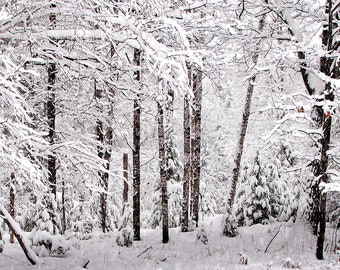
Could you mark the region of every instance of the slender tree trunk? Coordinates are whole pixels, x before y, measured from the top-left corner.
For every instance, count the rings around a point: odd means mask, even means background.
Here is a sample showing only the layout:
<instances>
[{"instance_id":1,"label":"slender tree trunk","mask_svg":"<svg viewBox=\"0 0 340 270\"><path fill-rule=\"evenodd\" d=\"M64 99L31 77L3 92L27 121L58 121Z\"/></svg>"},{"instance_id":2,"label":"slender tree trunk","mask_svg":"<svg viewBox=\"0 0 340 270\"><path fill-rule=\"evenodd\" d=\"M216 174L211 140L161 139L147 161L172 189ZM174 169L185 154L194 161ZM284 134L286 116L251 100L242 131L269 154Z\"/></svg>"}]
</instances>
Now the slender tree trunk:
<instances>
[{"instance_id":1,"label":"slender tree trunk","mask_svg":"<svg viewBox=\"0 0 340 270\"><path fill-rule=\"evenodd\" d=\"M141 113L139 95L138 93L134 101L133 126L133 222L134 240L138 241L141 240L140 235L140 121ZM135 48L134 53L134 65L139 68L141 64L141 51ZM140 82L141 78L140 70L134 72L134 77L137 82Z\"/></svg>"},{"instance_id":2,"label":"slender tree trunk","mask_svg":"<svg viewBox=\"0 0 340 270\"><path fill-rule=\"evenodd\" d=\"M10 229L14 234L18 241L25 255L29 261L32 265L41 264L40 260L31 248L30 246L30 242L25 238L24 234L21 230L20 227L14 220L4 207L0 203L0 216L5 222Z\"/></svg>"},{"instance_id":3,"label":"slender tree trunk","mask_svg":"<svg viewBox=\"0 0 340 270\"><path fill-rule=\"evenodd\" d=\"M104 156L104 140L103 123L101 120L97 119L96 124L96 132L98 143L98 156L101 160ZM105 233L106 229L106 216L107 212L106 210L107 196L105 192L101 192L100 195L100 205L101 225L103 233ZM107 182L106 184L105 174L102 170L97 173L99 174L100 182L100 186L106 191Z\"/></svg>"},{"instance_id":4,"label":"slender tree trunk","mask_svg":"<svg viewBox=\"0 0 340 270\"><path fill-rule=\"evenodd\" d=\"M129 154L125 153L123 155L123 175L124 179L123 196L123 203L127 203L128 201L128 155Z\"/></svg>"},{"instance_id":5,"label":"slender tree trunk","mask_svg":"<svg viewBox=\"0 0 340 270\"><path fill-rule=\"evenodd\" d=\"M13 219L15 218L15 174L13 171L11 174L10 192L10 214ZM10 243L14 243L14 232L12 231L10 235Z\"/></svg>"},{"instance_id":6,"label":"slender tree trunk","mask_svg":"<svg viewBox=\"0 0 340 270\"><path fill-rule=\"evenodd\" d=\"M192 217L198 227L199 213L200 181L201 167L200 163L201 145L201 114L202 92L202 71L197 69L193 73L193 89L194 93L193 110L192 129L193 135L191 144L192 158L192 179L193 183L192 188L192 210L193 208Z\"/></svg>"},{"instance_id":7,"label":"slender tree trunk","mask_svg":"<svg viewBox=\"0 0 340 270\"><path fill-rule=\"evenodd\" d=\"M191 174L191 134L190 111L189 96L187 93L184 98L184 117L183 121L184 139L184 163L183 186L183 194L182 209L181 232L188 232L189 222L189 209ZM191 68L188 64L188 71L189 81L191 84Z\"/></svg>"},{"instance_id":8,"label":"slender tree trunk","mask_svg":"<svg viewBox=\"0 0 340 270\"><path fill-rule=\"evenodd\" d=\"M256 75L253 75L249 80L246 96L246 100L242 120L241 129L238 141L236 156L235 161L235 166L233 170L233 174L230 193L229 198L228 205L230 209L234 203L237 185L238 180L240 172L244 145L245 138L246 136L249 119L252 99L253 94L254 90L254 84L256 80ZM261 45L261 41L258 41L256 45L257 49L253 56L253 61L255 67L258 61L259 53L259 46ZM258 28L259 32L262 32L264 27L265 21L265 16L261 16L263 17L260 19Z\"/></svg>"},{"instance_id":9,"label":"slender tree trunk","mask_svg":"<svg viewBox=\"0 0 340 270\"><path fill-rule=\"evenodd\" d=\"M340 78L340 70L337 56L334 55L338 50L340 46L340 42L332 40L336 34L335 31L339 32L338 26L339 16L339 9L333 9L333 0L326 0L326 10L325 12L328 16L328 22L324 25L322 42L327 50L326 55L321 58L320 71L331 78L338 79ZM320 169L322 175L321 179L321 183L328 183L328 177L327 173L328 163L328 155L327 153L329 149L331 138L331 131L332 121L331 110L325 112L324 105L322 107L323 136L321 142ZM327 193L324 193L320 190L321 195L320 200L320 206L319 213L320 220L317 238L316 257L320 260L324 259L323 255L326 224L326 211ZM335 96L333 87L330 83L326 83L324 94L324 102L334 101Z\"/></svg>"},{"instance_id":10,"label":"slender tree trunk","mask_svg":"<svg viewBox=\"0 0 340 270\"><path fill-rule=\"evenodd\" d=\"M161 188L161 192L162 214L162 242L167 244L169 240L168 217L168 205L167 182L166 165L165 150L165 146L164 123L164 112L162 104L158 103L158 130L159 152L159 161L160 173L161 185L160 183Z\"/></svg>"},{"instance_id":11,"label":"slender tree trunk","mask_svg":"<svg viewBox=\"0 0 340 270\"><path fill-rule=\"evenodd\" d=\"M100 194L100 205L101 223L102 231L105 233L107 229L107 200L108 184L109 176L108 171L110 166L111 154L111 149L113 132L111 127L106 128L106 133L104 126L103 121L98 118L96 122L96 132L98 143L98 157L103 160L103 166L105 170L98 172L100 180L100 185L103 190ZM102 90L97 89L95 81L95 96L98 102L102 97Z\"/></svg>"},{"instance_id":12,"label":"slender tree trunk","mask_svg":"<svg viewBox=\"0 0 340 270\"><path fill-rule=\"evenodd\" d=\"M331 117L330 115L324 120L323 131L322 145L321 154L321 168L322 172L321 183L328 183L327 166L328 168L328 157L327 152L329 149L330 140L331 124ZM320 222L318 230L317 241L316 255L317 259L322 260L323 258L324 243L326 226L326 211L327 193L321 193L319 214Z\"/></svg>"},{"instance_id":13,"label":"slender tree trunk","mask_svg":"<svg viewBox=\"0 0 340 270\"><path fill-rule=\"evenodd\" d=\"M55 123L56 119L55 98L55 89L57 69L56 68L56 64L53 59L49 59L48 68L48 85L47 89L48 91L48 95L46 104L47 116L48 132L48 136L49 144L53 147L55 136ZM56 199L57 182L56 177L56 157L55 153L51 150L51 154L48 155L48 164L49 180L50 190L54 195ZM49 29L54 29L56 24L56 16L53 12L49 17L50 22ZM57 7L53 3L51 6L52 8Z\"/></svg>"},{"instance_id":14,"label":"slender tree trunk","mask_svg":"<svg viewBox=\"0 0 340 270\"><path fill-rule=\"evenodd\" d=\"M65 184L65 180L63 180L62 183L62 233L64 234L66 230L66 212L65 195L65 188L66 190Z\"/></svg>"}]
</instances>

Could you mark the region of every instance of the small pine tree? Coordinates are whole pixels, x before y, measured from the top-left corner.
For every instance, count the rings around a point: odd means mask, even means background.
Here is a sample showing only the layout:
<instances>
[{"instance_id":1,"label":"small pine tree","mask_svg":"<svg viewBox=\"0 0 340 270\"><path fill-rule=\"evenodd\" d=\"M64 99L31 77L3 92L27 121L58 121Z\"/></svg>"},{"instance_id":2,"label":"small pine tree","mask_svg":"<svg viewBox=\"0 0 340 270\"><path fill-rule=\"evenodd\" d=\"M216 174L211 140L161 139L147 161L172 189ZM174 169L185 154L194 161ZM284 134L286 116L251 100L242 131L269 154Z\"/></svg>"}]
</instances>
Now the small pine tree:
<instances>
[{"instance_id":1,"label":"small pine tree","mask_svg":"<svg viewBox=\"0 0 340 270\"><path fill-rule=\"evenodd\" d=\"M238 235L237 225L236 216L232 214L230 208L229 208L224 216L222 227L223 227L223 235L227 236L228 237L234 237Z\"/></svg>"},{"instance_id":2,"label":"small pine tree","mask_svg":"<svg viewBox=\"0 0 340 270\"><path fill-rule=\"evenodd\" d=\"M205 225L201 225L198 229L197 231L196 238L197 242L202 242L200 243L207 244L208 242L208 235L205 227L203 226Z\"/></svg>"},{"instance_id":3,"label":"small pine tree","mask_svg":"<svg viewBox=\"0 0 340 270\"><path fill-rule=\"evenodd\" d=\"M172 180L168 182L168 193L169 201L168 199L169 209L169 228L172 228L180 226L181 218L182 204L181 206L182 192L182 185L180 182L176 182Z\"/></svg>"},{"instance_id":4,"label":"small pine tree","mask_svg":"<svg viewBox=\"0 0 340 270\"><path fill-rule=\"evenodd\" d=\"M69 248L64 238L59 234L60 230L61 224L60 218L57 212L57 205L53 193L48 193L41 201L37 203L38 207L37 213L35 217L35 224L34 228L31 232L29 237L32 243L32 248L39 257L54 255L63 255Z\"/></svg>"},{"instance_id":5,"label":"small pine tree","mask_svg":"<svg viewBox=\"0 0 340 270\"><path fill-rule=\"evenodd\" d=\"M122 246L128 247L132 246L133 240L132 219L132 210L131 206L127 203L125 203L123 209L123 213L118 222L118 234L116 240L117 245Z\"/></svg>"},{"instance_id":6,"label":"small pine tree","mask_svg":"<svg viewBox=\"0 0 340 270\"><path fill-rule=\"evenodd\" d=\"M154 191L152 199L152 207L150 216L149 221L151 228L155 229L155 228L159 226L161 222L161 206L160 185L160 181L157 179L154 183Z\"/></svg>"},{"instance_id":7,"label":"small pine tree","mask_svg":"<svg viewBox=\"0 0 340 270\"><path fill-rule=\"evenodd\" d=\"M82 195L80 198L78 202L75 197L72 201L72 208L71 206L69 217L71 218L69 222L70 222L70 228L69 232L71 232L73 236L74 235L80 239L87 239L91 238L91 234L95 223L95 219L91 213L91 206L90 208L91 201L85 201Z\"/></svg>"},{"instance_id":8,"label":"small pine tree","mask_svg":"<svg viewBox=\"0 0 340 270\"><path fill-rule=\"evenodd\" d=\"M269 222L270 214L271 210L270 199L270 192L268 187L267 178L264 172L264 168L261 160L258 153L255 158L252 166L250 165L247 166L242 174L241 179L242 179L240 188L237 195L236 209L236 213L237 221L239 226L247 225L249 226L255 224L265 224Z\"/></svg>"}]
</instances>

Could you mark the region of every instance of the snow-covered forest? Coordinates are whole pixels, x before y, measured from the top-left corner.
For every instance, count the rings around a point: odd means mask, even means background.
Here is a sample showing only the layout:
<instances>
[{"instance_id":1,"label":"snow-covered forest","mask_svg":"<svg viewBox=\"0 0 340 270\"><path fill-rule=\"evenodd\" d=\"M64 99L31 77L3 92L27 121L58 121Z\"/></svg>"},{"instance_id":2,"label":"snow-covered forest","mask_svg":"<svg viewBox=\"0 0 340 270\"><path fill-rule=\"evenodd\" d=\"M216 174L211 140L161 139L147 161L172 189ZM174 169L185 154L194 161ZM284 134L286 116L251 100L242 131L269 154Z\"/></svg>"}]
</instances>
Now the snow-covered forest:
<instances>
[{"instance_id":1,"label":"snow-covered forest","mask_svg":"<svg viewBox=\"0 0 340 270\"><path fill-rule=\"evenodd\" d=\"M289 268L338 270L340 258L340 0L173 0L13 0L0 0L0 269L276 269Z\"/></svg>"}]
</instances>

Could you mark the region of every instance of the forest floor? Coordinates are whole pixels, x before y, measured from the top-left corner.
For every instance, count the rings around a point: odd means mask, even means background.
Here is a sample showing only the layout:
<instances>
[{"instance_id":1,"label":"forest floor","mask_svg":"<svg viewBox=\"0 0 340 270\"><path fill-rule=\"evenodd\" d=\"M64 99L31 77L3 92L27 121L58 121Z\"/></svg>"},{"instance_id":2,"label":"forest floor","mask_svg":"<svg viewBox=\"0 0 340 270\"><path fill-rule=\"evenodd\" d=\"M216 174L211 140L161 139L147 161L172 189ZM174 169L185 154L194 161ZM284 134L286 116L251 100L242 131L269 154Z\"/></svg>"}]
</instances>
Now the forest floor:
<instances>
[{"instance_id":1,"label":"forest floor","mask_svg":"<svg viewBox=\"0 0 340 270\"><path fill-rule=\"evenodd\" d=\"M30 265L18 243L9 244L8 235L5 235L6 244L3 252L0 256L0 269L4 270L11 269L15 270L30 269L53 270L82 269L87 262L86 269L94 270L113 269L121 270L128 269L154 269L160 270L171 269L196 270L249 269L254 270L261 269L285 269L284 262L290 258L293 263L301 269L336 270L340 269L339 255L325 252L326 259L322 261L315 260L315 247L316 239L303 224L278 223L267 225L256 225L249 227L240 228L238 237L230 238L221 235L221 228L222 216L211 218L203 220L208 234L208 243L204 244L196 241L196 232L183 233L177 228L170 230L170 242L166 244L161 244L161 229L143 229L141 233L142 241L134 242L132 248L118 247L113 234L93 234L90 239L78 241L75 248L68 252L64 258L46 257L42 259L43 264L34 266ZM240 265L240 255L242 251L248 258L248 265ZM277 237L273 240L266 253L264 252L270 241L279 230ZM325 246L331 243L330 235Z\"/></svg>"}]
</instances>

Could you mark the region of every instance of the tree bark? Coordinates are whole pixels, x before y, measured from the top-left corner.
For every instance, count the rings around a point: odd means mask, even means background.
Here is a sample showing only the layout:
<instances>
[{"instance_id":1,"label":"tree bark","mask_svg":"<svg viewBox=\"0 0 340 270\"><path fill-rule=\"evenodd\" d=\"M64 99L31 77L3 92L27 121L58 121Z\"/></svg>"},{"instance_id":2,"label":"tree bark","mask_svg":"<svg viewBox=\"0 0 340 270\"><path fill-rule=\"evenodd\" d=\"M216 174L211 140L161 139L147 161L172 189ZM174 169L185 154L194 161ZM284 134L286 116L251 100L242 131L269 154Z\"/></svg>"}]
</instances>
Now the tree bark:
<instances>
[{"instance_id":1,"label":"tree bark","mask_svg":"<svg viewBox=\"0 0 340 270\"><path fill-rule=\"evenodd\" d=\"M162 214L162 242L167 244L169 240L168 217L168 205L167 182L166 164L165 145L164 122L164 114L163 105L158 102L158 131L159 153L159 163L160 173L161 185L160 183L161 191Z\"/></svg>"},{"instance_id":2,"label":"tree bark","mask_svg":"<svg viewBox=\"0 0 340 270\"><path fill-rule=\"evenodd\" d=\"M123 203L127 203L128 201L128 155L129 154L125 153L123 155L123 175L124 179L123 196Z\"/></svg>"},{"instance_id":3,"label":"tree bark","mask_svg":"<svg viewBox=\"0 0 340 270\"><path fill-rule=\"evenodd\" d=\"M133 224L134 240L138 241L141 240L140 235L140 120L141 114L139 94L137 92L137 96L134 101L133 126ZM141 51L135 48L134 53L134 64L138 69L141 64ZM139 83L141 79L140 69L134 72L134 79Z\"/></svg>"},{"instance_id":4,"label":"tree bark","mask_svg":"<svg viewBox=\"0 0 340 270\"><path fill-rule=\"evenodd\" d=\"M30 248L30 244L28 240L25 237L19 226L14 220L4 207L0 203L0 217L4 220L7 225L13 232L19 243L25 255L29 261L32 265L40 264L41 263L39 259L32 249Z\"/></svg>"},{"instance_id":5,"label":"tree bark","mask_svg":"<svg viewBox=\"0 0 340 270\"><path fill-rule=\"evenodd\" d=\"M190 115L190 111L189 96L187 93L184 97L184 104L183 121L184 139L183 137L184 143L184 163L183 186L183 194L182 209L181 232L188 232L189 220L189 207L190 193L191 171L191 132ZM189 81L191 84L191 68L188 64L188 73Z\"/></svg>"},{"instance_id":6,"label":"tree bark","mask_svg":"<svg viewBox=\"0 0 340 270\"><path fill-rule=\"evenodd\" d=\"M193 108L192 129L193 135L191 143L192 159L192 211L192 218L195 223L197 228L198 224L199 216L200 182L201 166L200 162L201 148L201 114L202 92L202 70L196 69L193 73L193 91L194 93Z\"/></svg>"},{"instance_id":7,"label":"tree bark","mask_svg":"<svg viewBox=\"0 0 340 270\"><path fill-rule=\"evenodd\" d=\"M335 35L334 31L339 32L338 26L339 28L338 22L340 18L338 9L333 11L333 0L327 0L325 13L328 15L328 21L324 26L322 40L324 47L327 48L326 55L320 59L320 71L331 78L338 79L340 78L339 64L337 60L337 56L334 55L338 50L340 46L340 42L332 40ZM325 106L322 107L323 136L321 140L320 169L322 175L321 179L321 183L328 183L328 177L327 173L328 163L328 152L331 140L331 131L332 121L331 110L325 111ZM320 260L324 259L323 255L326 224L326 211L327 193L322 193L322 189L320 192L321 193L319 214L320 220L319 228L317 238L316 257ZM324 94L324 102L330 101L334 101L335 96L333 87L330 83L326 83Z\"/></svg>"},{"instance_id":8,"label":"tree bark","mask_svg":"<svg viewBox=\"0 0 340 270\"><path fill-rule=\"evenodd\" d=\"M229 208L231 208L234 202L235 198L237 184L240 172L244 145L245 138L246 136L249 119L252 99L252 97L254 90L254 84L256 80L256 73L249 80L246 96L246 100L242 120L241 129L238 142L236 155L235 162L235 166L233 170L233 174L230 193L228 203ZM261 44L261 41L258 41L256 45L257 49L253 56L253 63L255 67L258 61L259 53L258 49ZM260 33L262 32L264 27L265 21L265 15L263 15L259 22L258 29Z\"/></svg>"},{"instance_id":9,"label":"tree bark","mask_svg":"<svg viewBox=\"0 0 340 270\"><path fill-rule=\"evenodd\" d=\"M98 118L96 122L96 132L98 143L98 157L103 160L103 166L105 170L98 172L100 180L100 185L103 190L100 194L100 203L101 225L103 233L105 233L107 229L107 202L108 184L109 176L108 171L110 167L111 153L111 149L113 132L111 127L106 128L106 132L104 132L104 126L103 121ZM95 96L98 102L102 97L102 90L97 89L95 81Z\"/></svg>"},{"instance_id":10,"label":"tree bark","mask_svg":"<svg viewBox=\"0 0 340 270\"><path fill-rule=\"evenodd\" d=\"M54 145L55 133L56 109L55 108L55 89L57 69L56 68L56 64L53 59L49 59L48 68L48 88L47 86L48 95L46 105L47 114L48 134L48 140L50 145L52 146ZM49 180L50 190L56 199L57 182L56 177L56 156L53 150L48 156L48 164ZM56 24L56 14L52 13L49 17L50 24L48 29L54 29ZM53 3L50 7L54 8L57 6Z\"/></svg>"},{"instance_id":11,"label":"tree bark","mask_svg":"<svg viewBox=\"0 0 340 270\"><path fill-rule=\"evenodd\" d=\"M10 214L13 219L15 218L15 174L13 171L11 174L10 192ZM10 235L10 243L14 243L14 232L12 231Z\"/></svg>"},{"instance_id":12,"label":"tree bark","mask_svg":"<svg viewBox=\"0 0 340 270\"><path fill-rule=\"evenodd\" d=\"M62 185L62 233L64 234L66 230L66 212L65 195L65 189L66 189L65 185L65 181L63 178Z\"/></svg>"}]
</instances>

